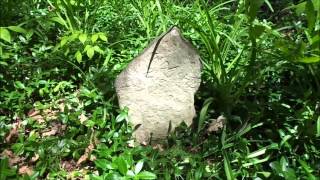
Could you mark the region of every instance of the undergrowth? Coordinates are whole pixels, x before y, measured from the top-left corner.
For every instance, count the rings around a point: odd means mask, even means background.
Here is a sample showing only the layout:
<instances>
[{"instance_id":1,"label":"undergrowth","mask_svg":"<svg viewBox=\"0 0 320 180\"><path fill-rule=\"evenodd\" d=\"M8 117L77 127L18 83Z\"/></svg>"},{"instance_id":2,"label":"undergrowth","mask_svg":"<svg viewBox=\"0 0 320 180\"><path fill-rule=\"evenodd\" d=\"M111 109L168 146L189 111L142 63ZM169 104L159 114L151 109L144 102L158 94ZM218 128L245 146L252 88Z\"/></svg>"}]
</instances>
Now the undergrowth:
<instances>
[{"instance_id":1,"label":"undergrowth","mask_svg":"<svg viewBox=\"0 0 320 180\"><path fill-rule=\"evenodd\" d=\"M218 1L139 0L102 0L98 1L80 0L21 0L17 1L1 0L0 40L0 150L1 154L0 179L246 179L318 179L320 175L320 103L319 34L320 4L317 0L297 1L240 0ZM128 109L119 109L114 87L115 78L154 38L174 25L178 26L186 37L199 50L203 67L201 86L195 98L197 115L191 128L183 124L170 134L163 145L135 146L131 137L133 130L128 120ZM227 121L216 132L209 131L211 123L223 116Z\"/></svg>"}]
</instances>

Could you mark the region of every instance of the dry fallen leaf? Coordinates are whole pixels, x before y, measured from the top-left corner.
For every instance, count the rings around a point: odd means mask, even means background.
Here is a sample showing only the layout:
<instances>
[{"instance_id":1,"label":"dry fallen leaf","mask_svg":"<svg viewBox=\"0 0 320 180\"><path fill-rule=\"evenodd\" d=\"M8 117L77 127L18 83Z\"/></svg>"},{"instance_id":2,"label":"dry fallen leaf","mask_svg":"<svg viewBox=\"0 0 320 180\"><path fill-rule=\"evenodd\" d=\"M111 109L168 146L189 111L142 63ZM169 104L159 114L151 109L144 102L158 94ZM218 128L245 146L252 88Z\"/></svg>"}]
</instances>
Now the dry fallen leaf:
<instances>
[{"instance_id":1,"label":"dry fallen leaf","mask_svg":"<svg viewBox=\"0 0 320 180\"><path fill-rule=\"evenodd\" d=\"M48 136L52 136L63 132L66 128L66 125L62 125L62 124L58 122L54 122L52 123L51 124L51 129L48 131L42 133L43 138L44 137Z\"/></svg>"},{"instance_id":2,"label":"dry fallen leaf","mask_svg":"<svg viewBox=\"0 0 320 180\"><path fill-rule=\"evenodd\" d=\"M6 143L10 143L11 142L16 138L18 137L18 130L20 127L20 120L18 119L17 123L15 123L13 124L13 128L12 128L7 136L6 135L5 141Z\"/></svg>"},{"instance_id":3,"label":"dry fallen leaf","mask_svg":"<svg viewBox=\"0 0 320 180\"><path fill-rule=\"evenodd\" d=\"M50 136L51 136L55 135L58 131L59 130L53 127L51 130L43 133L42 134L43 137Z\"/></svg>"},{"instance_id":4,"label":"dry fallen leaf","mask_svg":"<svg viewBox=\"0 0 320 180\"><path fill-rule=\"evenodd\" d=\"M217 119L213 119L213 120L209 125L208 130L207 128L207 132L209 132L209 133L218 131L223 128L226 122L226 118L225 117L221 115L221 117L220 115Z\"/></svg>"},{"instance_id":5,"label":"dry fallen leaf","mask_svg":"<svg viewBox=\"0 0 320 180\"><path fill-rule=\"evenodd\" d=\"M135 143L134 140L131 140L127 141L127 146L130 148L134 148L135 147Z\"/></svg>"},{"instance_id":6,"label":"dry fallen leaf","mask_svg":"<svg viewBox=\"0 0 320 180\"><path fill-rule=\"evenodd\" d=\"M90 154L94 148L94 144L91 143L85 150L85 153L81 156L77 162L77 166L78 166L82 163L86 161L89 157Z\"/></svg>"},{"instance_id":7,"label":"dry fallen leaf","mask_svg":"<svg viewBox=\"0 0 320 180\"><path fill-rule=\"evenodd\" d=\"M25 160L27 158L17 156L10 150L5 149L1 154L1 157L7 157L9 161L9 165L11 166L16 165L21 162Z\"/></svg>"},{"instance_id":8,"label":"dry fallen leaf","mask_svg":"<svg viewBox=\"0 0 320 180\"><path fill-rule=\"evenodd\" d=\"M153 145L153 149L155 150L159 150L161 152L165 151L164 150L163 145L159 144L155 144L157 145Z\"/></svg>"},{"instance_id":9,"label":"dry fallen leaf","mask_svg":"<svg viewBox=\"0 0 320 180\"><path fill-rule=\"evenodd\" d=\"M31 159L30 163L31 162L35 162L39 159L39 155L37 154L35 154Z\"/></svg>"},{"instance_id":10,"label":"dry fallen leaf","mask_svg":"<svg viewBox=\"0 0 320 180\"><path fill-rule=\"evenodd\" d=\"M80 123L83 124L88 118L82 113L79 117Z\"/></svg>"},{"instance_id":11,"label":"dry fallen leaf","mask_svg":"<svg viewBox=\"0 0 320 180\"><path fill-rule=\"evenodd\" d=\"M76 165L77 166L75 161L74 160L71 160L67 161L62 161L61 164L62 168L66 170L68 172L70 172L76 169Z\"/></svg>"},{"instance_id":12,"label":"dry fallen leaf","mask_svg":"<svg viewBox=\"0 0 320 180\"><path fill-rule=\"evenodd\" d=\"M30 167L26 165L25 165L21 167L20 167L18 171L18 173L22 175L22 174L26 174L30 176L33 174L33 170L32 167Z\"/></svg>"}]
</instances>

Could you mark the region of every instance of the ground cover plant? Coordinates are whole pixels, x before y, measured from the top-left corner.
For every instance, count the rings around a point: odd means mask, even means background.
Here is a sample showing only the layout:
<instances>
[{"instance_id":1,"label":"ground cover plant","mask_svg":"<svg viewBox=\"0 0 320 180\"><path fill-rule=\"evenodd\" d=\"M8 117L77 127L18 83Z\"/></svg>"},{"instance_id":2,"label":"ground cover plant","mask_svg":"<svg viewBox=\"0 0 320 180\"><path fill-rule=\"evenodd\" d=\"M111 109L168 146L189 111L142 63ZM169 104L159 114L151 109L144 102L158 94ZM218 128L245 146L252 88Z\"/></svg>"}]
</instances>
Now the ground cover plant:
<instances>
[{"instance_id":1,"label":"ground cover plant","mask_svg":"<svg viewBox=\"0 0 320 180\"><path fill-rule=\"evenodd\" d=\"M150 0L21 0L15 1L1 0L0 8L0 179L272 179L319 179L320 173L320 4L317 0L216 0L210 1ZM114 79L154 38L174 25L178 26L186 37L199 51L203 65L201 86L195 98L197 114L191 127L187 127L183 124L169 135L165 145L133 146L131 135L134 130L128 122L128 109L119 109L114 88Z\"/></svg>"}]
</instances>

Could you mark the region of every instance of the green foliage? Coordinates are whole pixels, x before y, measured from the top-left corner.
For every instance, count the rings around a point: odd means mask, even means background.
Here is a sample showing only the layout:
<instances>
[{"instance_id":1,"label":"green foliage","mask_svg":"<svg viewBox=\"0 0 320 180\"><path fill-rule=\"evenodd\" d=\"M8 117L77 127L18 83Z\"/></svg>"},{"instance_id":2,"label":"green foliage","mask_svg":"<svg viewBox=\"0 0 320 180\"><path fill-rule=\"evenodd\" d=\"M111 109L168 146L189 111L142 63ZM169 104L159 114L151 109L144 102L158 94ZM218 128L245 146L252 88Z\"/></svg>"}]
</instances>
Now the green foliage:
<instances>
[{"instance_id":1,"label":"green foliage","mask_svg":"<svg viewBox=\"0 0 320 180\"><path fill-rule=\"evenodd\" d=\"M258 179L317 179L320 175L320 106L319 27L319 2L314 0L302 1L295 5L291 0L283 1L253 0L205 1L151 0L135 1L131 0L107 1L39 0L13 1L1 0L0 46L0 179L185 179L245 179L254 177ZM183 124L170 134L162 146L133 146L131 137L133 130L128 120L129 108L119 109L113 84L116 77L127 64L142 51L152 39L173 25L177 25L199 51L203 66L201 87L196 96L197 116L191 128ZM227 122L220 131L212 132L206 130L219 115L225 115ZM27 173L20 172L27 169L33 169Z\"/></svg>"}]
</instances>

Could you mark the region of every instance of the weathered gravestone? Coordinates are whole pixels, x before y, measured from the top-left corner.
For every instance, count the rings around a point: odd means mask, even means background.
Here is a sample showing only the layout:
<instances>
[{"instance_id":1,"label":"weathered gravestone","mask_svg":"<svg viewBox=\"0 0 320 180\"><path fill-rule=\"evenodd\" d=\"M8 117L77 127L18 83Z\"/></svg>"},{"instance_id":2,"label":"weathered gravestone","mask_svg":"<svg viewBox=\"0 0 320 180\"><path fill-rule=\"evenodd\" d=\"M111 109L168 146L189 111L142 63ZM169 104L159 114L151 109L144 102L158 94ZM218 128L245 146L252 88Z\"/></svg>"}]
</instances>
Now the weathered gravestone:
<instances>
[{"instance_id":1,"label":"weathered gravestone","mask_svg":"<svg viewBox=\"0 0 320 180\"><path fill-rule=\"evenodd\" d=\"M188 125L190 125L195 114L194 103L194 95L200 84L200 79L201 67L200 58L198 54L191 44L182 37L178 28L173 27L165 34L156 40L128 65L128 67L117 77L115 86L120 107L129 107L129 118L132 124L140 127L134 132L134 136L138 142L143 143L149 142L152 133L152 142L166 138L170 125L172 130L183 121Z\"/></svg>"}]
</instances>

